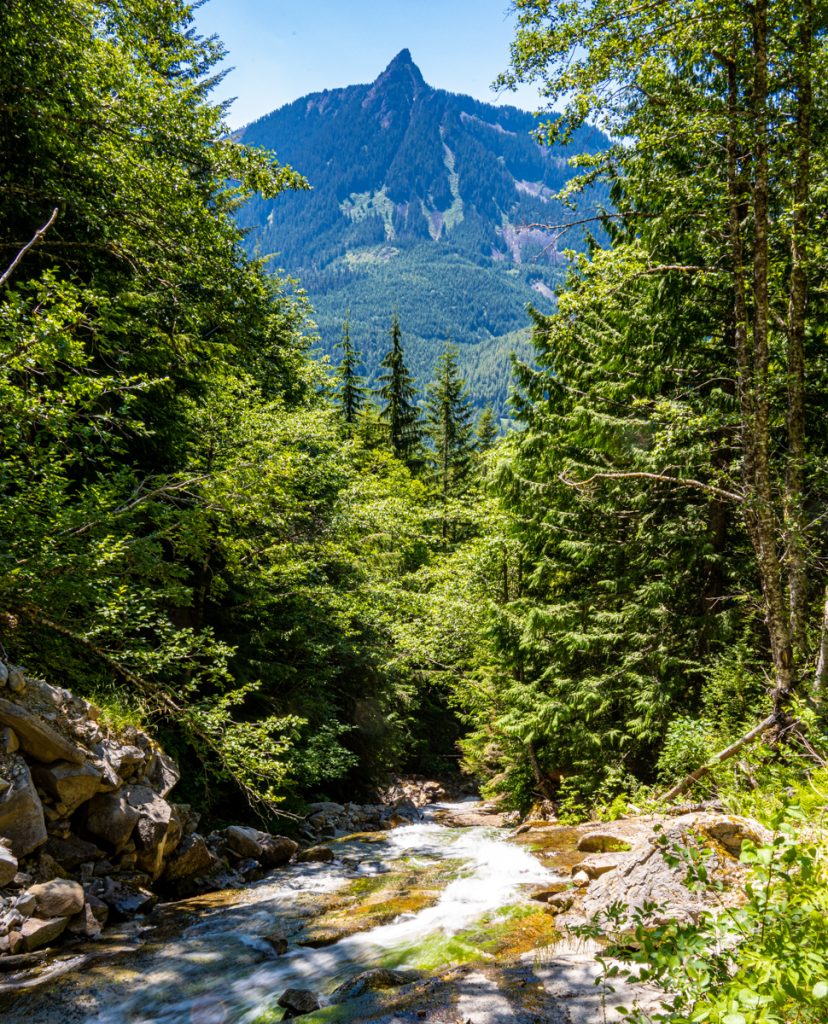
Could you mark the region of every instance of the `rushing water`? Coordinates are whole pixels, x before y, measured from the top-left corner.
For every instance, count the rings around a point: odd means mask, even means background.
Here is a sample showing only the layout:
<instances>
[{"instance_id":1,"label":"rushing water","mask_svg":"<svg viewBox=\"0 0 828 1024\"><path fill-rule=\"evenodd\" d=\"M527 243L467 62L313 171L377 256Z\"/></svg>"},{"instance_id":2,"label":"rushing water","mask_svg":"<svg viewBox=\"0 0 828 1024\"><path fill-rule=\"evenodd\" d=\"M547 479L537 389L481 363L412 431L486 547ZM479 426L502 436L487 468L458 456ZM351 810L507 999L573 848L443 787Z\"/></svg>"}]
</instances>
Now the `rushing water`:
<instances>
[{"instance_id":1,"label":"rushing water","mask_svg":"<svg viewBox=\"0 0 828 1024\"><path fill-rule=\"evenodd\" d=\"M337 860L327 864L292 866L245 890L236 902L209 907L179 932L154 944L150 927L149 946L137 956L137 963L121 962L99 985L85 1015L74 1019L97 1024L253 1024L287 987L308 988L325 998L339 983L375 965L418 966L417 953L426 943L443 942L483 920L491 922L500 911L524 899L527 888L552 881L556 877L523 847L506 842L504 831L482 827L450 828L435 822L436 812L451 805L438 805L427 810L422 822L375 836L337 842ZM440 890L429 905L380 925L342 937L323 948L301 947L303 930L324 909L326 897L361 878L370 889L372 877L402 869L410 876L428 878L433 888L436 867ZM288 949L278 957L267 937L276 932L288 937Z\"/></svg>"}]
</instances>

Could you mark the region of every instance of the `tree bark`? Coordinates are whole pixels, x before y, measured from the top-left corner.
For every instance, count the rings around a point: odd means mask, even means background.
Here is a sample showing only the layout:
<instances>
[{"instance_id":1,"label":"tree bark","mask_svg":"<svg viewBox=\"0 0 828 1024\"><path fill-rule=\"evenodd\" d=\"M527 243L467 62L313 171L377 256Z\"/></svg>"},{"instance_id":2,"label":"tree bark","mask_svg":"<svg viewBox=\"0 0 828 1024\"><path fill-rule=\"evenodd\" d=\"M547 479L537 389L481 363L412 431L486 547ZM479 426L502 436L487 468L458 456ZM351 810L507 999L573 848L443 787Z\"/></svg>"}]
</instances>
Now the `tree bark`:
<instances>
[{"instance_id":1,"label":"tree bark","mask_svg":"<svg viewBox=\"0 0 828 1024\"><path fill-rule=\"evenodd\" d=\"M818 708L824 711L828 689L828 586L826 586L823 607L823 612L819 647L813 689L813 698Z\"/></svg>"}]
</instances>

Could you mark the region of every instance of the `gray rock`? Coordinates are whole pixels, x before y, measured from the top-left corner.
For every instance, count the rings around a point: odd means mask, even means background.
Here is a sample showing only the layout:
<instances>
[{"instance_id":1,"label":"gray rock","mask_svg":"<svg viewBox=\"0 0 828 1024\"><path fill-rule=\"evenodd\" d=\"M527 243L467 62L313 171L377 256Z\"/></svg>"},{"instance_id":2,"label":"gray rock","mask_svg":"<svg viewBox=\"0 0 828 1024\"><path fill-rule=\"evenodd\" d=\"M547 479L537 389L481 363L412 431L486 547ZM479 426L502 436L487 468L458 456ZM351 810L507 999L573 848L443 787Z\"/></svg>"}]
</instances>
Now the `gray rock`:
<instances>
[{"instance_id":1,"label":"gray rock","mask_svg":"<svg viewBox=\"0 0 828 1024\"><path fill-rule=\"evenodd\" d=\"M82 864L98 860L103 856L102 852L97 846L74 835L64 838L50 837L45 847L45 852L49 854L61 867L71 871L78 869Z\"/></svg>"},{"instance_id":2,"label":"gray rock","mask_svg":"<svg viewBox=\"0 0 828 1024\"><path fill-rule=\"evenodd\" d=\"M23 670L18 666L10 666L8 668L8 674L7 683L8 687L12 692L19 693L25 692L27 684Z\"/></svg>"},{"instance_id":3,"label":"gray rock","mask_svg":"<svg viewBox=\"0 0 828 1024\"><path fill-rule=\"evenodd\" d=\"M335 856L333 850L329 847L322 845L318 846L314 846L299 852L296 857L297 863L320 863L333 861Z\"/></svg>"},{"instance_id":4,"label":"gray rock","mask_svg":"<svg viewBox=\"0 0 828 1024\"><path fill-rule=\"evenodd\" d=\"M589 831L579 838L577 845L577 849L582 852L593 853L604 853L629 851L632 847L628 837L617 831L605 830Z\"/></svg>"},{"instance_id":5,"label":"gray rock","mask_svg":"<svg viewBox=\"0 0 828 1024\"><path fill-rule=\"evenodd\" d=\"M36 915L41 918L53 918L62 917L69 918L80 912L84 906L85 898L84 891L81 885L76 882L65 879L55 879L48 882L32 886L28 893L36 899Z\"/></svg>"},{"instance_id":6,"label":"gray rock","mask_svg":"<svg viewBox=\"0 0 828 1024\"><path fill-rule=\"evenodd\" d=\"M71 933L90 938L95 938L101 933L103 925L95 915L90 905L86 902L80 912L71 918L66 929Z\"/></svg>"},{"instance_id":7,"label":"gray rock","mask_svg":"<svg viewBox=\"0 0 828 1024\"><path fill-rule=\"evenodd\" d=\"M16 733L10 728L5 726L0 729L0 754L14 753L18 750L20 745Z\"/></svg>"},{"instance_id":8,"label":"gray rock","mask_svg":"<svg viewBox=\"0 0 828 1024\"><path fill-rule=\"evenodd\" d=\"M0 835L6 839L13 855L19 859L46 842L47 834L43 808L25 761L17 754L12 754L10 760L10 767L8 772L10 785L0 796Z\"/></svg>"},{"instance_id":9,"label":"gray rock","mask_svg":"<svg viewBox=\"0 0 828 1024\"><path fill-rule=\"evenodd\" d=\"M282 1020L289 1019L310 1013L320 1008L319 1002L315 994L310 990L293 988L287 988L278 999L278 1006L285 1008L286 1012Z\"/></svg>"},{"instance_id":10,"label":"gray rock","mask_svg":"<svg viewBox=\"0 0 828 1024\"><path fill-rule=\"evenodd\" d=\"M375 968L363 972L350 979L336 988L331 995L330 999L331 1003L340 1003L350 999L359 998L370 992L381 991L398 987L418 981L422 976L421 972L408 970L393 970L385 968Z\"/></svg>"},{"instance_id":11,"label":"gray rock","mask_svg":"<svg viewBox=\"0 0 828 1024\"><path fill-rule=\"evenodd\" d=\"M225 838L228 849L239 858L251 858L258 859L262 851L262 842L268 835L253 828L242 826L230 826L225 831Z\"/></svg>"},{"instance_id":12,"label":"gray rock","mask_svg":"<svg viewBox=\"0 0 828 1024\"><path fill-rule=\"evenodd\" d=\"M299 848L298 843L286 837L278 836L269 836L261 843L261 852L258 858L264 867L271 868L282 866L288 863Z\"/></svg>"},{"instance_id":13,"label":"gray rock","mask_svg":"<svg viewBox=\"0 0 828 1024\"><path fill-rule=\"evenodd\" d=\"M163 876L164 882L175 883L208 873L217 866L218 860L211 852L202 836L194 833L184 837L174 854L167 864Z\"/></svg>"},{"instance_id":14,"label":"gray rock","mask_svg":"<svg viewBox=\"0 0 828 1024\"><path fill-rule=\"evenodd\" d=\"M6 842L0 840L0 888L7 886L14 878L18 870L18 861L11 848Z\"/></svg>"},{"instance_id":15,"label":"gray rock","mask_svg":"<svg viewBox=\"0 0 828 1024\"><path fill-rule=\"evenodd\" d=\"M157 900L155 895L141 886L115 880L108 878L100 898L112 913L123 920L148 911L152 908Z\"/></svg>"},{"instance_id":16,"label":"gray rock","mask_svg":"<svg viewBox=\"0 0 828 1024\"><path fill-rule=\"evenodd\" d=\"M4 662L0 661L0 688L3 688L7 683L9 674L7 665Z\"/></svg>"},{"instance_id":17,"label":"gray rock","mask_svg":"<svg viewBox=\"0 0 828 1024\"><path fill-rule=\"evenodd\" d=\"M140 816L138 810L131 806L123 792L98 794L89 801L86 822L87 829L94 836L106 842L117 852L123 849L129 841Z\"/></svg>"},{"instance_id":18,"label":"gray rock","mask_svg":"<svg viewBox=\"0 0 828 1024\"><path fill-rule=\"evenodd\" d=\"M35 781L40 789L64 805L64 815L72 814L79 806L92 798L99 790L102 776L100 772L87 762L79 764L66 761L59 761L49 765L35 765L32 770Z\"/></svg>"},{"instance_id":19,"label":"gray rock","mask_svg":"<svg viewBox=\"0 0 828 1024\"><path fill-rule=\"evenodd\" d=\"M180 773L175 762L159 749L155 749L148 769L145 776L146 783L162 798L166 798L180 779Z\"/></svg>"},{"instance_id":20,"label":"gray rock","mask_svg":"<svg viewBox=\"0 0 828 1024\"><path fill-rule=\"evenodd\" d=\"M14 909L23 917L35 916L37 904L37 898L31 892L26 891L14 900Z\"/></svg>"},{"instance_id":21,"label":"gray rock","mask_svg":"<svg viewBox=\"0 0 828 1024\"><path fill-rule=\"evenodd\" d=\"M62 760L79 764L84 761L84 754L68 740L40 718L16 703L0 698L0 726L6 726L12 729L16 734L22 750L36 760L46 764Z\"/></svg>"},{"instance_id":22,"label":"gray rock","mask_svg":"<svg viewBox=\"0 0 828 1024\"><path fill-rule=\"evenodd\" d=\"M604 853L602 854L591 854L584 858L577 867L581 871L587 874L590 879L595 879L606 873L614 870L618 867L622 854L618 853Z\"/></svg>"},{"instance_id":23,"label":"gray rock","mask_svg":"<svg viewBox=\"0 0 828 1024\"><path fill-rule=\"evenodd\" d=\"M29 952L50 944L62 934L68 923L68 919L64 917L45 920L37 918L30 918L22 923L18 931L10 933L10 950L12 954Z\"/></svg>"}]
</instances>

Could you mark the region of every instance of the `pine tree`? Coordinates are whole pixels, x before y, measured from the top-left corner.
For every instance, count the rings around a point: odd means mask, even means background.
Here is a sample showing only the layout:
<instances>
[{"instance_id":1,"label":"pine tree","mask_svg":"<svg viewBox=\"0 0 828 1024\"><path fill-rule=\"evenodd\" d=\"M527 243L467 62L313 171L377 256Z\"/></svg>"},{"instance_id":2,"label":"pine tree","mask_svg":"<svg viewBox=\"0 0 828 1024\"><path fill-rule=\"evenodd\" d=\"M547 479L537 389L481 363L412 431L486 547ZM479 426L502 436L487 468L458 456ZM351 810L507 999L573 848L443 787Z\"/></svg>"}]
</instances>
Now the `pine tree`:
<instances>
[{"instance_id":1,"label":"pine tree","mask_svg":"<svg viewBox=\"0 0 828 1024\"><path fill-rule=\"evenodd\" d=\"M482 411L479 417L475 431L476 437L476 446L481 453L490 450L493 446L498 436L498 428L495 419L493 409L491 405L487 405Z\"/></svg>"},{"instance_id":2,"label":"pine tree","mask_svg":"<svg viewBox=\"0 0 828 1024\"><path fill-rule=\"evenodd\" d=\"M378 394L383 404L379 415L387 427L391 446L397 457L411 466L415 464L421 438L420 433L419 413L415 403L416 391L413 378L405 364L401 340L401 329L398 317L395 313L392 320L391 333L391 347L380 364L385 373L380 374Z\"/></svg>"},{"instance_id":3,"label":"pine tree","mask_svg":"<svg viewBox=\"0 0 828 1024\"><path fill-rule=\"evenodd\" d=\"M342 327L342 339L340 345L343 355L337 370L339 385L336 400L347 428L349 434L353 432L360 410L364 404L367 391L363 377L356 372L360 361L360 354L356 349L350 337L350 320L347 314Z\"/></svg>"},{"instance_id":4,"label":"pine tree","mask_svg":"<svg viewBox=\"0 0 828 1024\"><path fill-rule=\"evenodd\" d=\"M469 476L474 448L472 421L472 411L465 388L465 381L458 370L456 347L450 344L445 346L436 366L436 377L428 389L426 408L426 433L433 446L433 453L430 458L440 493L444 499L461 491Z\"/></svg>"}]
</instances>

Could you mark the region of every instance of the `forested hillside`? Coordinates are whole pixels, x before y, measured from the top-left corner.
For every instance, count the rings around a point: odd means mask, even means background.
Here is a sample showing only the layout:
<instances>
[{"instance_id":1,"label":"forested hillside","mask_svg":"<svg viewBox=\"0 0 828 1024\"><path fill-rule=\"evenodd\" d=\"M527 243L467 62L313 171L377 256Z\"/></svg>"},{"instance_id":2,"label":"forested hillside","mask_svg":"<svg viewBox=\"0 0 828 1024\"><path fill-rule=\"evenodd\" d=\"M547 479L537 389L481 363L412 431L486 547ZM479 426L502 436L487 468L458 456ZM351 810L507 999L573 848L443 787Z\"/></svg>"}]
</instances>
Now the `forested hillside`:
<instances>
[{"instance_id":1,"label":"forested hillside","mask_svg":"<svg viewBox=\"0 0 828 1024\"><path fill-rule=\"evenodd\" d=\"M447 338L458 344L473 399L479 407L491 398L503 415L508 391L503 380L511 351L508 333L528 327L527 304L551 311L554 287L561 281L564 249L584 247L584 225L563 232L552 227L578 219L554 196L578 172L568 163L573 156L605 149L607 137L589 126L580 126L567 145L541 146L530 133L537 127L532 115L507 105L494 106L428 86L407 49L401 51L373 83L308 95L254 122L238 133L239 140L271 150L280 158L302 169L313 190L289 199L253 198L238 212L249 252L274 255L274 264L299 277L312 302L324 352L332 353L347 311L371 380L376 378L392 310L399 313L408 335L412 369L424 387ZM607 195L600 185L590 190L590 210ZM499 353L497 369L490 367L489 352Z\"/></svg>"},{"instance_id":2,"label":"forested hillside","mask_svg":"<svg viewBox=\"0 0 828 1024\"><path fill-rule=\"evenodd\" d=\"M536 78L563 112L546 126L553 140L571 137L595 189L570 217L591 223L592 244L570 262L541 269L509 235L521 218L549 217L570 169L529 139L526 115L428 89L405 51L374 84L306 98L232 137L210 95L223 46L198 36L184 0L8 0L0 9L0 353L0 630L4 655L97 702L111 721L151 729L182 764L185 795L212 821L257 811L266 822L315 800L367 794L393 770L465 776L508 809L546 808L568 821L708 799L782 828L769 853L750 854L771 879L742 908L747 947L696 931L693 972L675 930L640 933L642 955L687 996L669 1022L823 1021L825 960L794 957L824 942L824 916L813 894L824 867L828 661L828 360L826 356L826 5L817 2L573 4L520 0L509 82ZM477 392L497 403L503 375L497 337L513 328L519 288L566 271L554 310L534 313L532 344L516 334L514 429L499 438L496 414L471 400L464 346L477 346ZM250 224L267 224L257 243L278 252L317 297L317 311L251 252ZM441 283L426 300L418 278L426 245ZM315 318L326 327L333 368L312 357ZM362 149L366 122L387 148ZM284 127L280 164L268 149ZM351 290L362 273L376 291Z\"/></svg>"}]
</instances>

